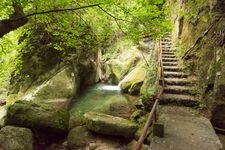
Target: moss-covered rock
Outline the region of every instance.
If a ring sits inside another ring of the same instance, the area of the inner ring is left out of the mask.
[[[85,113],[84,116],[86,118],[86,122],[87,128],[97,133],[108,135],[120,136],[126,138],[131,138],[133,137],[135,132],[137,129],[137,125],[129,120],[118,117],[116,117],[109,115],[101,113],[95,112],[87,112],[89,113]]]
[[[37,85],[32,87],[19,97],[22,97],[19,99],[27,100],[31,100],[48,102],[54,105],[53,100],[57,101],[60,99],[66,99],[69,101],[64,101],[64,103],[69,103],[70,98],[75,94],[76,94],[79,85],[80,84],[75,82],[76,75],[73,73],[70,67],[64,67],[66,68],[61,68],[58,72],[51,76],[51,78],[47,80],[43,83],[41,85]]]
[[[86,128],[86,126],[79,126],[77,127],[76,127],[71,130],[70,131],[67,139],[68,143],[68,148],[71,149],[75,150],[76,149],[81,149],[100,150],[113,150],[124,149],[126,142],[122,142],[120,138],[119,140],[118,137],[113,137],[109,136],[101,135],[94,133]]]
[[[125,50],[121,53],[115,58],[111,59],[110,60],[106,62],[106,68],[105,77],[106,79],[109,83],[118,84],[131,69],[137,64],[141,57],[141,54],[136,47],[133,47],[128,50]]]
[[[49,105],[25,101],[19,101],[8,107],[7,113],[5,121],[6,125],[14,125],[22,127],[26,127],[31,129],[35,131],[49,133],[59,134],[63,134],[67,133],[68,126],[69,120],[69,113],[60,109],[57,109]]]
[[[136,67],[120,82],[121,89],[125,92],[127,92],[131,94],[138,94],[140,93],[140,89],[145,79],[146,72],[146,68],[145,70],[144,66],[141,65]]]
[[[18,127],[8,126],[4,126],[0,131],[0,149],[3,150],[33,150],[33,138],[32,131],[30,129]]]
[[[114,99],[109,105],[109,113],[110,115],[124,118],[130,118],[132,114],[136,109],[134,105],[125,98],[123,99],[125,100],[120,100]],[[115,96],[114,98],[116,98]]]
[[[79,126],[77,127],[76,127],[70,130],[70,131],[67,138],[68,144],[68,148],[73,149],[77,149],[83,147],[90,145],[88,144],[94,142],[94,135],[85,127],[87,126]]]
[[[42,85],[37,88],[38,89],[34,94],[34,100],[44,100],[49,99],[66,98],[70,98],[73,94],[75,85],[74,87],[74,83],[73,78],[75,76],[67,67],[59,72],[49,80]]]

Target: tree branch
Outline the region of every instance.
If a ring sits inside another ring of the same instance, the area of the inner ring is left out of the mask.
[[[41,12],[37,12],[29,14],[19,18],[13,19],[8,19],[11,21],[15,21],[26,18],[36,15],[39,15],[51,13],[56,13],[66,11],[73,11],[87,8],[99,6],[101,4],[99,3],[100,4],[96,4],[90,5],[82,6],[75,8],[60,9],[52,10],[45,11]]]
[[[127,22],[132,22],[130,21],[119,18],[116,17],[108,12],[99,5],[98,7],[104,12],[108,15],[116,20],[119,20]]]
[[[122,28],[116,19],[115,20],[115,21],[117,25],[122,32],[122,33],[126,35],[127,34]]]
[[[66,11],[73,11],[87,8],[99,6],[100,4],[100,3],[98,4],[89,5],[85,6],[82,6],[75,8],[61,9],[45,11],[41,12],[37,12],[26,15],[24,14],[23,9],[19,4],[13,4],[14,12],[10,17],[9,19],[0,20],[0,38],[4,36],[6,34],[24,25],[28,22],[28,18],[32,16],[41,15],[41,14],[54,13]]]
[[[13,4],[14,13],[11,15],[10,16],[11,19],[22,18],[24,19],[21,19],[15,22],[10,21],[9,19],[5,19],[0,21],[0,38],[3,37],[3,36],[11,31],[16,29],[22,26],[28,22],[28,19],[26,18],[24,18],[24,14],[23,9],[20,5],[16,4]]]

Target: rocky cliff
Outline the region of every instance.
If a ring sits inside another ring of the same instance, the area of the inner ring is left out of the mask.
[[[198,87],[198,91],[203,103],[212,113],[212,122],[215,127],[225,128],[225,91],[225,32],[224,28],[225,24],[225,17],[224,13],[225,7],[225,2],[222,0],[196,0],[192,1],[182,0],[173,0],[169,2],[173,7],[172,11],[172,15],[174,25],[173,36],[175,42],[178,47],[177,55],[184,62],[184,66],[188,69],[190,73],[196,76],[196,83]]]

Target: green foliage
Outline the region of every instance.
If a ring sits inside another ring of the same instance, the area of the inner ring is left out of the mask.
[[[17,74],[19,73],[20,65],[20,60],[18,55],[18,51],[20,48],[17,41],[18,35],[21,33],[18,31],[11,33],[3,38],[0,39],[0,77],[0,88],[7,88],[6,86],[9,82],[10,78],[10,74],[14,71],[16,75]]]
[[[166,4],[164,4],[164,0],[135,0],[131,1],[123,0],[54,0],[43,1],[37,0],[2,0],[0,7],[0,19],[8,19],[13,12],[13,3],[16,3],[22,6],[26,16],[37,12],[44,12],[50,10],[54,10],[72,8],[96,4],[100,4],[100,7],[97,6],[73,11],[67,11],[57,12],[35,15],[29,17],[29,23],[13,33],[15,35],[9,37],[5,36],[0,42],[3,46],[4,52],[0,53],[1,60],[2,60],[0,72],[2,81],[8,81],[13,71],[15,76],[16,75],[21,72],[21,67],[24,71],[24,66],[23,61],[26,59],[34,59],[38,63],[44,60],[39,60],[39,58],[32,55],[37,51],[38,56],[48,55],[49,51],[57,53],[55,56],[65,59],[68,56],[72,54],[76,54],[76,61],[81,57],[86,59],[99,49],[107,47],[113,43],[117,39],[124,36],[130,40],[136,41],[144,37],[149,36],[153,38],[157,38],[170,30],[169,22],[166,18],[168,13],[168,8]],[[22,71],[23,79],[33,75]],[[35,67],[35,63],[27,65],[27,68]],[[26,54],[32,58],[24,58],[25,54]],[[42,67],[45,67],[46,63],[41,63]],[[37,77],[40,73],[32,74]],[[6,82],[1,82],[2,84]]]

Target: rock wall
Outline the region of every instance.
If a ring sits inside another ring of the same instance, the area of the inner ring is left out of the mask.
[[[195,0],[191,1],[185,0],[171,0],[170,2],[173,7],[172,16],[175,26],[174,25],[173,35],[174,41],[177,42],[178,49],[177,54],[191,74],[195,75],[197,79],[198,92],[202,101],[206,106],[210,110],[217,113],[216,115],[214,112],[212,119],[214,125],[218,127],[225,128],[224,116],[225,112],[224,106],[225,102],[225,35],[225,17],[224,13],[225,9],[225,1],[221,0]],[[220,115],[220,117],[216,119],[213,117]],[[220,108],[220,111],[216,111],[217,108]]]

